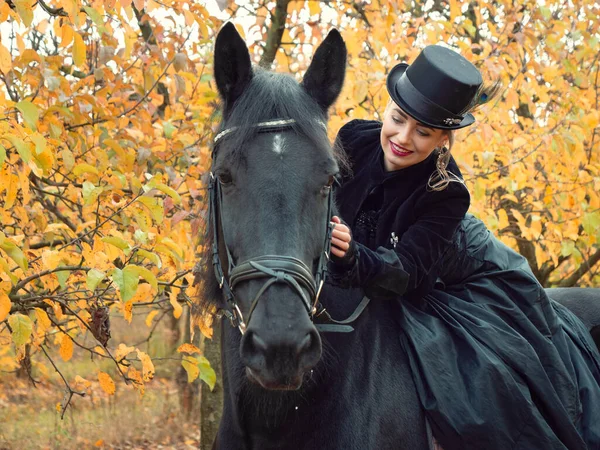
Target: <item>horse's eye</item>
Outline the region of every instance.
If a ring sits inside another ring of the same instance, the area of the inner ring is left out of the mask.
[[[232,177],[230,172],[225,171],[217,173],[217,178],[219,182],[223,185],[228,185],[232,183],[233,181]]]
[[[331,190],[333,184],[335,180],[335,177],[332,175],[330,175],[328,180],[327,184],[322,187],[321,192],[324,195],[328,195]]]

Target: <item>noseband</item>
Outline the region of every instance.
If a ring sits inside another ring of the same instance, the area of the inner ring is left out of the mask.
[[[209,183],[209,213],[213,235],[212,250],[212,262],[216,278],[225,296],[227,306],[219,312],[230,320],[231,325],[238,328],[242,334],[246,331],[247,325],[260,298],[268,288],[277,283],[286,283],[299,295],[311,319],[318,313],[318,299],[326,276],[333,226],[331,222],[332,206],[332,191],[329,191],[326,221],[326,235],[316,271],[314,275],[304,262],[291,256],[275,255],[265,255],[253,258],[236,265],[223,236],[223,242],[226,252],[228,269],[226,278],[219,253],[219,221],[223,227],[221,209],[222,195],[220,183],[211,171]],[[237,303],[233,291],[240,282],[258,279],[267,279],[255,296],[251,304],[247,319],[245,320]],[[259,133],[274,132],[290,129],[296,121],[291,120],[277,120],[259,123],[254,125]],[[222,131],[214,138],[212,159],[214,163],[217,145],[224,137],[237,130],[237,126]]]

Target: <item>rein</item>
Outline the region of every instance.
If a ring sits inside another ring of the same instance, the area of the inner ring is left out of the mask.
[[[227,268],[227,278],[223,269],[219,252],[219,224],[223,226],[221,210],[222,195],[220,182],[211,170],[209,184],[209,217],[213,235],[212,249],[212,262],[216,279],[228,305],[217,312],[229,319],[232,326],[238,328],[244,335],[251,317],[263,293],[275,283],[287,283],[299,295],[311,320],[320,317],[328,322],[314,324],[318,330],[328,332],[350,332],[354,330],[349,324],[358,318],[370,300],[366,296],[348,319],[341,321],[333,320],[318,301],[326,277],[333,229],[334,225],[331,221],[333,196],[330,188],[328,199],[325,240],[315,274],[302,261],[294,257],[281,255],[265,255],[256,257],[236,265],[223,236],[223,242],[225,249]],[[234,289],[241,282],[254,279],[267,279],[252,300],[248,316],[245,320],[235,298]],[[260,133],[280,131],[290,129],[296,121],[292,119],[280,119],[260,123],[253,125]],[[218,133],[213,141],[212,157],[214,162],[218,143],[226,136],[238,129],[238,127],[231,127]]]

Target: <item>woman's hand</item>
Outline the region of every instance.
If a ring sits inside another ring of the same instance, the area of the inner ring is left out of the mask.
[[[352,236],[350,230],[346,225],[342,223],[339,217],[333,216],[331,220],[334,224],[334,228],[332,232],[331,247],[331,254],[341,259],[345,256],[349,249],[351,245],[352,240]]]

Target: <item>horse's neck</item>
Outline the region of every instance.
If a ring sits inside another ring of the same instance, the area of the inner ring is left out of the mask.
[[[400,332],[388,304],[373,301],[355,325],[355,331],[351,333],[329,333],[323,336],[323,356],[310,377],[299,391],[285,392],[269,392],[249,383],[239,357],[239,334],[231,328],[224,335],[230,342],[225,342],[223,370],[227,371],[228,384],[225,388],[225,414],[249,448],[271,449],[286,448],[321,448],[326,445],[330,448],[350,448],[355,444],[365,448],[406,449],[417,450],[430,448],[424,444],[426,435],[424,418],[418,402],[407,359],[400,343]],[[398,447],[398,442],[404,442],[403,446]]]

